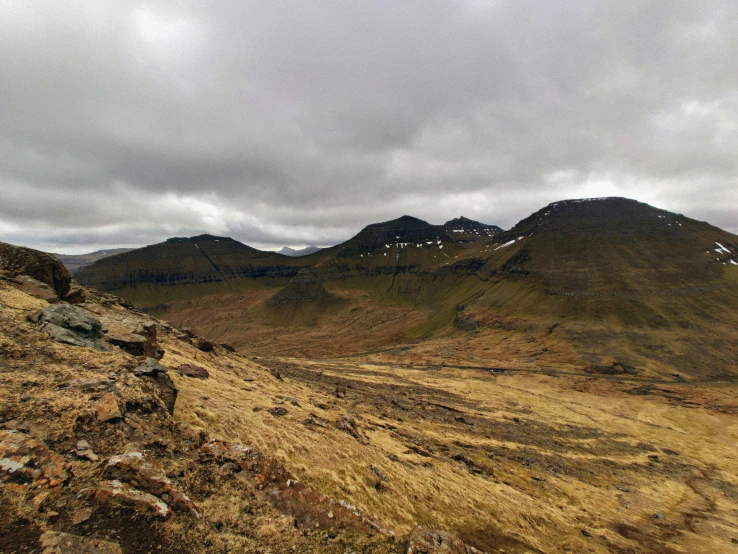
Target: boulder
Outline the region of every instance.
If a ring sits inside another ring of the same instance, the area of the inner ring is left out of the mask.
[[[205,379],[209,378],[209,372],[204,368],[191,364],[182,364],[176,368],[180,375],[196,378]]]
[[[187,511],[199,520],[200,514],[192,502],[166,475],[164,471],[155,460],[149,459],[140,451],[133,450],[110,458],[104,469],[104,475],[116,481],[128,483],[148,493],[160,498],[176,509]]]
[[[154,358],[148,357],[137,367],[133,371],[135,375],[142,376],[152,376],[156,373],[164,373],[168,372],[168,368],[162,365]]]
[[[48,254],[35,250],[0,242],[0,269],[4,269],[14,276],[19,275],[27,275],[52,287],[59,299],[64,299],[69,292],[71,281],[71,276],[65,266],[56,258]]]
[[[105,422],[120,419],[123,415],[120,409],[115,395],[109,393],[104,395],[101,400],[96,403],[97,417],[98,421]]]
[[[109,332],[106,339],[109,343],[120,348],[126,352],[134,356],[145,356],[159,360],[163,357],[164,351],[157,342],[157,335],[156,324],[152,322],[141,325],[133,329],[119,329]]]
[[[362,435],[354,417],[344,413],[336,422],[336,427],[352,436],[358,440],[363,444],[368,444],[369,442],[368,438],[364,435]]]
[[[100,539],[87,537],[83,537],[66,533],[51,531],[47,531],[41,535],[39,542],[42,549],[42,554],[123,554],[120,546],[116,543]]]
[[[165,502],[155,496],[139,490],[117,480],[102,481],[96,490],[95,499],[98,502],[106,502],[112,499],[118,500],[128,504],[132,504],[138,511],[159,517],[163,519],[169,519],[171,516],[171,510]]]
[[[76,306],[62,302],[50,306],[43,310],[38,319],[41,329],[58,342],[79,346],[103,348],[99,340],[103,336],[102,325],[98,319],[88,312]]]
[[[213,351],[215,347],[214,343],[208,340],[201,337],[197,337],[196,347],[203,352],[209,352]]]
[[[87,290],[74,281],[73,280],[70,289],[64,300],[71,304],[79,304],[83,303],[87,301]]]
[[[89,460],[94,462],[98,461],[99,457],[93,452],[89,444],[86,440],[79,440],[76,446],[75,453],[77,457]]]

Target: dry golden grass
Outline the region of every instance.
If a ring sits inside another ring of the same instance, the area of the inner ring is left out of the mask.
[[[195,353],[196,362],[211,371],[210,380],[176,378],[180,393],[175,417],[217,436],[252,444],[276,456],[303,481],[333,497],[351,503],[402,534],[418,523],[455,532],[468,542],[490,552],[731,552],[738,522],[738,465],[735,448],[738,426],[735,385],[699,386],[673,383],[649,385],[636,381],[533,374],[500,374],[450,368],[416,369],[358,359],[349,361],[263,358],[247,359]],[[169,340],[163,362],[171,367],[192,360],[191,346]],[[334,426],[343,414],[354,415],[368,445]],[[331,423],[327,428],[302,423],[317,416]],[[266,410],[277,405],[289,410],[285,417],[275,417]],[[380,481],[372,466],[386,479]]]
[[[735,385],[683,383],[583,375],[577,361],[554,334],[538,336],[561,374],[545,375],[535,358],[522,356],[537,346],[526,339],[540,330],[512,329],[468,355],[455,334],[419,343],[410,351],[380,352],[370,356],[328,360],[300,358],[244,357],[221,350],[207,354],[165,332],[159,339],[166,352],[161,362],[173,370],[184,362],[207,368],[209,379],[192,379],[169,371],[180,391],[173,418],[181,424],[171,428],[154,413],[145,416],[147,424],[173,446],[173,452],[159,454],[169,474],[178,475],[205,515],[209,527],[178,519],[163,527],[152,526],[156,538],[191,549],[201,537],[207,537],[206,551],[252,551],[343,552],[346,548],[368,552],[398,552],[402,544],[341,542],[348,538],[304,534],[270,506],[246,481],[200,463],[187,445],[202,429],[212,437],[244,442],[278,458],[301,481],[338,500],[349,502],[401,536],[420,524],[452,532],[486,552],[582,552],[647,553],[733,552],[738,534],[738,408]],[[23,317],[44,304],[0,283],[1,326],[4,369],[0,383],[6,417],[35,422],[32,432],[63,453],[84,435],[103,458],[117,452],[131,438],[123,428],[94,422],[94,394],[58,388],[57,383],[75,378],[102,378],[114,373],[121,400],[132,405],[146,403],[147,394],[128,371],[131,357],[51,343]],[[520,372],[497,374],[455,367],[479,360],[517,361]],[[99,471],[87,462],[73,459],[74,486],[94,485]],[[343,416],[354,417],[359,433],[355,436],[337,427]],[[105,308],[102,317],[112,322],[124,312]],[[73,490],[61,517],[79,502]],[[267,410],[278,405],[288,412],[279,418]],[[18,401],[24,391],[31,391],[30,402]],[[39,525],[51,528],[58,524],[44,520]],[[468,342],[482,340],[469,333]]]

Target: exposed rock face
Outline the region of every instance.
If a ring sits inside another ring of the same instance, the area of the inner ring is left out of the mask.
[[[58,490],[69,478],[70,465],[67,460],[51,451],[41,442],[28,436],[12,431],[0,431],[0,482],[7,484],[14,484],[22,489],[29,490],[51,491]]]
[[[272,305],[282,305],[297,304],[307,302],[315,303],[328,300],[335,299],[325,288],[322,280],[315,275],[311,270],[304,268],[299,270],[298,274],[290,280],[287,286],[278,292],[267,301]]]
[[[43,549],[42,554],[123,554],[120,546],[116,543],[94,538],[83,537],[66,533],[47,531],[40,538],[40,544]]]
[[[0,276],[7,278],[16,285],[18,289],[31,296],[45,301],[49,303],[54,303],[60,301],[56,292],[51,286],[32,277],[25,275],[18,275],[11,278],[9,272],[0,269]]]
[[[143,363],[133,370],[134,374],[151,382],[154,386],[157,395],[165,405],[169,414],[173,415],[174,408],[176,401],[178,390],[167,373],[169,369],[159,363],[155,358],[147,358]]]
[[[239,467],[243,473],[250,476],[254,481],[258,489],[264,492],[269,500],[277,509],[294,517],[298,524],[313,527],[340,529],[365,534],[386,533],[387,531],[353,507],[345,503],[340,503],[302,484],[282,465],[276,460],[251,447],[240,444],[220,441],[212,441],[202,446],[201,451],[212,460],[222,463],[230,462]]]
[[[6,270],[12,275],[27,275],[52,287],[60,299],[64,299],[69,292],[71,281],[71,276],[68,271],[60,261],[52,256],[36,250],[0,242],[0,268]]]
[[[133,450],[111,457],[104,469],[104,474],[114,480],[132,484],[140,489],[161,499],[174,508],[191,513],[194,517],[199,518],[200,514],[192,502],[166,475],[157,462],[144,456],[142,452]]]
[[[117,480],[111,480],[100,483],[95,495],[96,502],[105,502],[111,499],[115,499],[134,506],[139,511],[165,519],[171,518],[171,510],[167,504],[155,496],[139,490]]]
[[[157,359],[161,359],[164,354],[164,350],[157,344],[157,332],[155,323],[149,323],[136,328],[129,332],[122,330],[116,330],[109,332],[106,338],[108,342],[120,348],[134,356],[144,356]]]
[[[73,280],[69,291],[65,298],[66,301],[72,304],[79,304],[83,303],[87,301],[87,290],[75,282]]]
[[[50,306],[43,310],[38,319],[43,330],[56,341],[77,346],[94,347],[101,347],[99,340],[103,335],[101,322],[88,312],[78,307],[65,303],[58,303]]]

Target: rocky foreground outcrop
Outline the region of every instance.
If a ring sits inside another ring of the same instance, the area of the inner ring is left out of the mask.
[[[200,348],[201,336],[181,338],[182,333],[165,323],[128,308],[115,297],[92,291],[87,301],[75,306],[60,301],[41,308],[45,301],[23,294],[21,284],[0,280],[0,394],[4,401],[0,405],[0,552],[88,553],[201,552],[361,552],[374,553],[405,552],[408,542],[346,502],[336,500],[297,479],[279,460],[248,444],[210,439],[205,431],[175,421],[171,416],[178,409],[176,379],[213,379],[209,369],[215,361],[228,367],[240,362],[237,354],[215,344],[209,349]],[[169,361],[159,340],[175,345],[178,355]]]
[[[27,276],[51,287],[58,299],[64,299],[70,291],[72,280],[70,273],[60,261],[52,256],[36,250],[0,242],[0,269],[6,272],[9,277]]]

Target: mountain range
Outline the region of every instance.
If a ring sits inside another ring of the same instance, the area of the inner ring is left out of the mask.
[[[428,339],[440,339],[463,349],[465,362],[472,365],[550,367],[573,364],[585,371],[663,375],[679,374],[694,379],[736,375],[734,344],[738,303],[735,284],[738,277],[738,237],[711,225],[622,197],[559,201],[546,206],[507,230],[461,218],[436,226],[410,216],[367,226],[347,242],[298,258],[257,250],[229,238],[207,235],[175,239],[97,261],[76,274],[80,283],[123,296],[149,313],[167,317],[252,353],[272,352],[333,356],[400,349],[424,360],[442,359],[437,340],[430,349]],[[277,296],[306,267],[327,294],[312,292],[302,299],[294,290]],[[503,336],[516,344],[514,357],[499,348]]]

